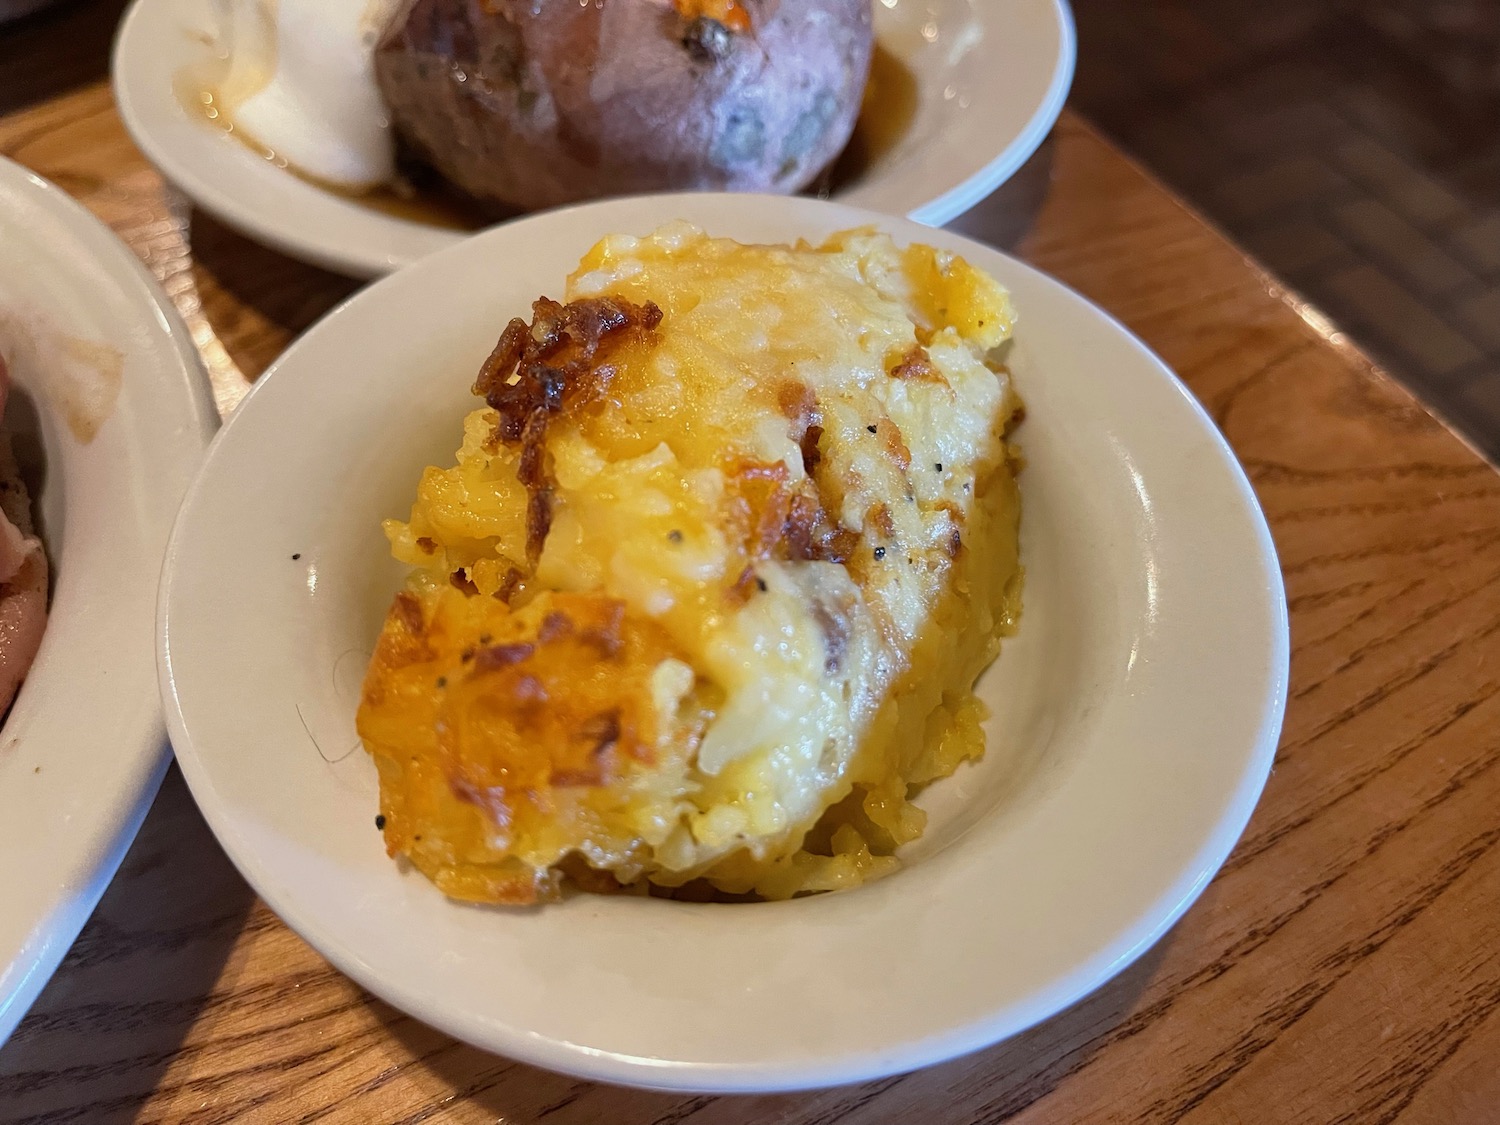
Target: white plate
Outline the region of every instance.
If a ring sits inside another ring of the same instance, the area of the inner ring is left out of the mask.
[[[877,39],[912,71],[918,86],[918,107],[906,139],[839,197],[840,201],[933,225],[942,225],[971,207],[1012,175],[1036,149],[1057,119],[1071,83],[1075,57],[1074,29],[1067,0],[873,0]],[[209,51],[205,29],[212,28],[211,0],[136,0],[122,24],[114,53],[113,82],[120,113],[134,140],[160,170],[204,209],[252,237],[286,253],[339,272],[361,277],[378,276],[463,239],[464,233],[397,218],[319,188],[271,164],[181,104],[173,88],[173,76],[201,64]]]
[[[174,514],[218,419],[189,334],[142,264],[110,231],[55,186],[0,158],[0,350],[9,357],[15,386],[5,418],[26,467],[28,447],[40,446],[41,487],[35,497],[54,575],[50,620],[38,657],[0,733],[0,1044],[6,1039],[52,973],[115,871],[159,784],[169,755],[156,694],[151,640],[155,580]],[[99,422],[93,440],[81,441],[71,422]],[[96,364],[78,360],[79,344],[95,351]],[[80,407],[78,393],[95,401]]]
[[[392,1003],[460,1038],[518,1059],[595,1079],[663,1088],[724,1091],[787,1089],[854,1081],[929,1064],[1005,1038],[1083,996],[1147,949],[1198,895],[1241,833],[1269,770],[1282,715],[1288,652],[1283,588],[1269,533],[1241,469],[1201,408],[1146,347],[1081,297],[1017,261],[955,235],[829,203],[758,196],[671,195],[618,200],[537,216],[490,231],[368,288],[311,330],[261,379],[217,440],[185,504],[169,546],[159,616],[161,686],[178,760],[214,832],[272,908],[344,972]],[[1011,287],[1020,319],[1011,364],[1025,402],[1023,556],[1028,573],[1022,629],[981,684],[994,712],[986,759],[929,789],[930,829],[891,878],[845,894],[746,906],[584,896],[530,911],[458,906],[386,858],[375,826],[377,778],[352,728],[363,667],[402,568],[390,561],[378,520],[408,510],[422,466],[451,461],[474,375],[506,321],[542,292],[556,295],[581,253],[605,232],[644,232],[679,216],[740,240],[784,241],[875,222],[898,238],[956,249]]]

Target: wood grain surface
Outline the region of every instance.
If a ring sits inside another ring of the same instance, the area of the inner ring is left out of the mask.
[[[985,1052],[914,1075],[805,1095],[744,1098],[673,1096],[600,1087],[518,1065],[463,1046],[376,1001],[331,968],[260,903],[217,848],[174,769],[123,868],[64,964],[0,1056],[0,1122],[502,1122],[514,1125],[798,1125],[926,1123],[1478,1123],[1500,1121],[1500,505],[1500,478],[1333,331],[1075,117],[1065,116],[1056,136],[1016,181],[958,224],[1053,272],[1122,319],[1163,355],[1207,406],[1246,465],[1271,522],[1286,576],[1293,627],[1292,685],[1284,735],[1270,784],[1241,844],[1199,902],[1156,948],[1098,993],[1027,1033]],[[0,34],[0,151],[56,180],[115,227],[159,276],[191,327],[225,411],[289,340],[354,285],[257,247],[192,209],[149,168],[122,131],[98,72],[17,83],[7,31]],[[63,50],[55,31],[83,20],[75,13],[27,26],[32,59]]]

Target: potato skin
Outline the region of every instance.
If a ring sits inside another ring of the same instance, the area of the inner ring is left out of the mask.
[[[375,72],[401,138],[457,187],[482,201],[510,208],[535,209],[604,196],[677,189],[794,192],[810,182],[847,144],[859,107],[873,48],[871,0],[739,0],[750,19],[750,31],[734,32],[685,19],[667,0],[409,0],[392,20],[375,53]]]

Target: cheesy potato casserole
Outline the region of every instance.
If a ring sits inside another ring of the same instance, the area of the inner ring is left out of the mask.
[[[567,281],[566,303],[537,299],[531,321],[512,320],[475,383],[486,404],[467,416],[455,466],[425,470],[408,520],[385,525],[395,556],[415,569],[387,615],[365,682],[357,726],[379,770],[384,843],[456,899],[520,905],[555,898],[566,879],[588,889],[775,898],[850,887],[895,867],[894,851],[925,828],[913,793],[983,752],[982,709],[971,688],[1020,614],[1017,460],[1004,438],[1021,405],[996,352],[1012,333],[1007,292],[960,257],[865,230],[842,232],[818,247],[742,245],[679,223],[644,238],[606,237]]]

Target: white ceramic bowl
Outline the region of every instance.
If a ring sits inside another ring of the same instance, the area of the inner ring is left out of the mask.
[[[0,351],[8,357],[15,384],[4,424],[17,438],[18,455],[42,478],[35,502],[54,575],[50,621],[36,661],[0,731],[0,1044],[4,1041],[49,978],[113,874],[153,797],[169,757],[156,694],[151,635],[157,577],[171,522],[217,420],[191,339],[164,295],[128,248],[59,188],[0,158]],[[79,436],[77,425],[99,427],[90,441]]]
[[[839,196],[839,201],[939,226],[967,210],[1013,174],[1041,143],[1059,115],[1071,83],[1075,57],[1074,30],[1067,0],[873,0],[878,41],[909,68],[917,85],[918,105],[905,139]],[[132,137],[154,164],[195,202],[230,225],[278,250],[333,270],[360,277],[378,276],[463,239],[464,233],[395,217],[319,188],[267,162],[196,113],[185,110],[173,88],[174,76],[204,64],[214,25],[211,0],[136,0],[122,24],[114,54],[113,79],[117,105]]]
[[[169,547],[159,612],[161,686],[179,762],[214,832],[270,906],[339,968],[388,1001],[467,1041],[528,1062],[605,1081],[687,1090],[777,1090],[847,1082],[930,1064],[1007,1037],[1085,995],[1148,948],[1198,895],[1241,833],[1270,767],[1282,713],[1288,654],[1283,590],[1271,541],[1247,480],[1207,416],[1165,367],[1119,325],[1071,291],[1011,258],[948,233],[830,203],[756,196],[673,195],[617,200],[533,217],[480,235],[364,290],[305,335],[263,377],[219,437],[184,506]],[[379,519],[407,512],[423,465],[451,462],[474,375],[504,324],[540,293],[556,294],[580,255],[605,232],[646,232],[677,217],[746,241],[784,241],[874,222],[898,238],[955,249],[1011,287],[1021,321],[1010,361],[1026,404],[1023,555],[1028,574],[1022,628],[981,683],[993,711],[987,757],[928,790],[929,829],[893,877],[844,894],[748,906],[583,895],[530,911],[458,906],[386,858],[376,829],[377,777],[352,728],[363,668],[402,568],[390,562]]]

